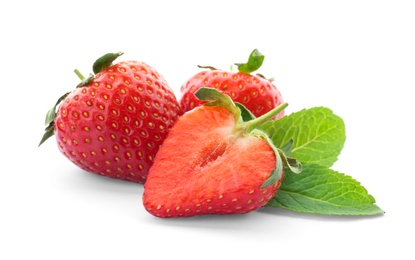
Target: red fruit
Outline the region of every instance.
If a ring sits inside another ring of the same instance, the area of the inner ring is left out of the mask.
[[[46,122],[48,126],[41,144],[51,135],[55,134],[59,149],[67,158],[84,170],[109,177],[140,183],[144,183],[155,156],[162,142],[180,114],[179,106],[174,94],[163,77],[153,68],[143,62],[135,61],[125,61],[112,65],[112,61],[123,53],[106,54],[94,64],[95,75],[87,79],[73,91],[66,94],[58,101],[57,105],[62,101],[55,115],[56,106],[49,111]]]
[[[265,205],[275,194],[280,186],[283,174],[281,154],[279,149],[275,148],[263,132],[259,131],[256,127],[272,117],[286,106],[285,104],[273,110],[265,117],[255,119],[241,124],[240,112],[229,97],[213,89],[202,88],[197,92],[198,96],[208,100],[219,96],[218,100],[204,106],[200,106],[184,114],[171,129],[168,135],[155,158],[154,164],[150,170],[147,181],[144,186],[143,201],[144,206],[148,212],[155,216],[164,218],[173,217],[187,217],[208,214],[239,214],[251,212]]]
[[[214,88],[230,96],[233,101],[243,104],[247,108],[257,117],[266,113],[283,103],[283,99],[280,92],[271,80],[266,79],[260,74],[255,75],[249,74],[261,67],[264,56],[256,50],[253,50],[247,64],[237,64],[239,71],[235,72],[225,71],[214,69],[203,71],[196,74],[181,86],[181,94],[180,105],[183,112],[188,111],[204,103],[193,94],[202,87],[207,87]],[[283,111],[273,119],[281,118],[284,114]]]

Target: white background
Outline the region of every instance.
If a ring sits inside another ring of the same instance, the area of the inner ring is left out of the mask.
[[[415,257],[413,248],[414,162],[413,92],[415,85],[415,9],[411,1],[261,1],[216,1],[140,1],[38,1],[3,1],[0,5],[1,136],[0,223],[0,259],[139,259],[145,255],[151,259],[266,259],[411,259]],[[77,68],[86,75],[91,71],[92,62],[104,53],[121,51],[125,53],[119,60],[135,59],[146,62],[154,67],[164,76],[179,98],[179,89],[182,83],[199,71],[196,65],[210,65],[224,69],[236,62],[244,62],[253,48],[258,48],[265,56],[263,67],[258,72],[273,78],[289,105],[287,113],[317,106],[329,107],[345,120],[347,137],[345,147],[334,169],[352,176],[365,186],[386,214],[374,217],[339,217],[302,214],[276,209],[263,209],[249,214],[230,216],[207,216],[184,219],[158,219],[147,213],[141,203],[142,185],[110,179],[87,173],[77,168],[61,155],[53,138],[38,148],[44,127],[44,115],[60,95],[74,88],[78,80],[72,69]]]

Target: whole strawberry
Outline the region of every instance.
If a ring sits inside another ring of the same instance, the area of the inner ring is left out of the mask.
[[[284,102],[280,92],[271,80],[265,79],[261,74],[253,75],[251,73],[259,69],[264,61],[264,56],[256,49],[251,52],[247,63],[241,64],[236,64],[238,67],[238,72],[233,72],[220,70],[210,67],[198,66],[202,68],[210,68],[210,70],[206,70],[198,73],[193,76],[181,86],[181,92],[180,105],[183,112],[188,111],[204,103],[196,97],[194,93],[202,87],[207,87],[214,88],[230,96],[233,101],[243,104],[248,109],[257,117],[263,115]],[[284,114],[283,110],[274,119],[281,118]]]
[[[94,63],[93,70],[95,74],[85,79],[77,70],[75,71],[83,81],[76,89],[63,95],[52,109],[46,115],[46,131],[39,145],[55,134],[59,149],[70,161],[86,171],[114,178],[140,183],[144,183],[155,156],[166,135],[181,113],[177,99],[165,80],[155,69],[143,62],[135,61],[125,61],[114,64],[111,63],[123,53],[110,53],[103,56]]]
[[[259,126],[269,120],[287,106],[286,102],[259,118],[243,122],[240,108],[235,105],[230,97],[212,88],[202,88],[195,94],[204,101],[213,100],[184,114],[172,128],[155,158],[155,162],[149,172],[147,181],[144,185],[143,202],[144,206],[148,212],[155,216],[163,218],[176,217],[187,217],[208,214],[242,214],[256,210],[266,204],[276,193],[280,186],[284,173],[283,166],[287,166],[298,173],[301,165],[292,158],[288,160],[284,151],[274,146],[266,134],[258,129]]]

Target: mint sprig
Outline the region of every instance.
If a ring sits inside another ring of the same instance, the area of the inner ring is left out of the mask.
[[[384,211],[375,204],[375,199],[358,181],[347,175],[317,164],[303,164],[303,168],[301,174],[292,174],[287,168],[286,173],[280,188],[275,197],[268,202],[267,207],[276,207],[290,210],[298,212],[329,215],[351,215],[358,216],[384,214]]]
[[[302,170],[300,174],[294,174],[289,168],[285,169],[285,175],[280,188],[275,197],[265,206],[281,208],[298,212],[329,215],[350,215],[359,216],[383,214],[383,210],[375,204],[375,200],[359,182],[346,174],[340,173],[330,168],[338,158],[344,145],[346,138],[344,121],[329,109],[324,107],[315,107],[310,109],[306,109],[287,115],[280,119],[263,124],[260,129],[268,134],[274,145],[284,150],[290,150],[289,156],[296,158],[302,165]]]

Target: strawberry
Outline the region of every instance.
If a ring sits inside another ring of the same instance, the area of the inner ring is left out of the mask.
[[[230,96],[234,101],[242,104],[252,112],[257,118],[283,103],[283,99],[281,94],[277,87],[272,83],[272,79],[266,79],[260,74],[254,75],[250,74],[260,68],[264,60],[264,56],[256,48],[250,55],[247,63],[241,64],[237,64],[239,72],[233,72],[220,70],[210,67],[198,66],[201,68],[210,68],[210,70],[205,70],[198,73],[193,76],[181,86],[181,92],[180,105],[183,112],[188,111],[204,103],[196,97],[194,93],[202,87],[209,87],[214,88]],[[284,111],[282,111],[273,119],[278,119],[284,115]]]
[[[165,80],[155,69],[143,62],[135,61],[125,61],[114,64],[111,63],[123,53],[108,53],[95,62],[93,68],[95,75],[90,75],[86,80],[76,69],[75,71],[83,81],[76,89],[63,95],[47,114],[46,119],[46,131],[39,145],[46,141],[50,136],[55,135],[59,150],[71,161],[81,168],[89,172],[123,180],[140,183],[144,183],[155,156],[166,135],[181,113],[177,99]]]
[[[248,121],[243,122],[240,108],[236,106],[230,97],[212,88],[201,88],[196,92],[196,96],[203,100],[214,100],[202,106],[197,107],[181,116],[172,128],[156,156],[153,165],[150,170],[142,198],[145,209],[153,215],[161,218],[180,217],[188,217],[209,214],[242,214],[256,210],[266,204],[270,199],[274,197],[281,183],[284,173],[283,165],[299,171],[299,163],[288,160],[282,149],[275,147],[265,133],[259,130],[258,126],[269,120],[285,108],[288,104],[284,103],[261,117]]]

